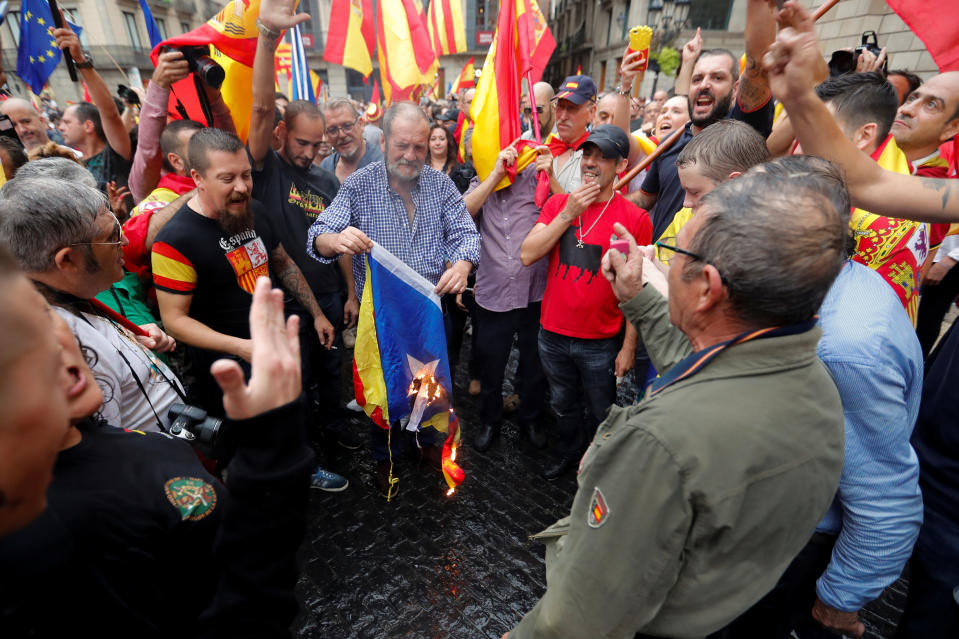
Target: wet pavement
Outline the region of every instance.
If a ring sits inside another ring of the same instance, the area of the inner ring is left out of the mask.
[[[542,546],[530,543],[527,538],[568,513],[576,487],[573,472],[556,482],[545,482],[537,474],[552,457],[529,447],[507,415],[502,434],[486,454],[473,450],[470,444],[476,421],[475,399],[467,394],[468,376],[462,363],[456,374],[455,406],[463,427],[464,443],[457,460],[468,475],[453,497],[446,497],[446,485],[440,473],[409,459],[397,460],[400,494],[389,504],[372,485],[373,463],[366,448],[351,453],[341,448],[325,447],[326,466],[349,477],[350,485],[344,493],[311,492],[308,535],[300,552],[302,570],[296,593],[302,609],[294,625],[295,636],[307,639],[361,639],[400,638],[433,639],[498,638],[517,623],[545,591],[545,566]],[[901,579],[863,613],[869,639],[890,639],[905,599],[906,583]],[[620,402],[632,401],[628,383],[620,387]],[[368,428],[357,418],[355,428],[368,443]]]

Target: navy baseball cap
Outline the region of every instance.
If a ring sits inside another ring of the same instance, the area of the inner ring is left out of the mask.
[[[595,127],[587,138],[582,144],[581,149],[590,143],[598,147],[604,158],[617,160],[628,157],[630,148],[628,137],[622,129],[614,125],[605,124]]]
[[[595,83],[589,76],[581,75],[576,75],[572,76],[568,76],[563,82],[553,100],[565,99],[575,104],[579,105],[589,101],[595,100],[597,93],[597,89]]]

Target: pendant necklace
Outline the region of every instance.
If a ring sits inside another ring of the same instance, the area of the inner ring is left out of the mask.
[[[584,239],[600,220],[616,193],[614,192],[596,219],[586,231],[584,234],[582,230],[583,225],[582,218],[579,229],[579,235],[577,240],[576,247],[581,249],[584,248]]]

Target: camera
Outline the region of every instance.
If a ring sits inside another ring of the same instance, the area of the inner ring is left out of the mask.
[[[215,62],[209,55],[209,46],[205,45],[194,45],[196,46],[164,47],[162,52],[177,50],[181,52],[188,63],[190,72],[195,74],[208,86],[214,89],[219,89],[225,78],[225,72],[222,66]]]
[[[136,92],[124,85],[118,83],[117,95],[131,105],[140,106],[140,99]]]
[[[864,51],[868,51],[877,57],[881,54],[881,48],[878,44],[878,39],[875,31],[867,31],[862,34],[860,45],[856,47],[854,51],[844,50],[838,50],[833,52],[828,64],[830,77],[836,77],[848,73],[855,72],[860,54]],[[883,62],[882,71],[884,75],[888,70],[888,58]]]
[[[216,458],[222,447],[222,419],[211,417],[201,408],[180,403],[175,403],[168,410],[168,416],[172,422],[170,427],[169,434],[187,441],[207,457]]]

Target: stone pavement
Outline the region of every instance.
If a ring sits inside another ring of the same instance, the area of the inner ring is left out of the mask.
[[[510,421],[505,424],[501,437],[485,455],[474,451],[469,444],[476,423],[475,402],[465,391],[469,382],[463,364],[457,372],[455,405],[462,424],[465,444],[457,458],[468,477],[453,497],[445,497],[446,485],[440,474],[411,460],[399,459],[400,495],[389,505],[372,487],[373,464],[366,449],[350,453],[337,448],[327,450],[327,467],[350,478],[348,490],[334,494],[312,491],[307,538],[300,552],[302,569],[296,593],[302,610],[294,625],[295,636],[305,639],[390,639],[397,638],[434,639],[499,638],[531,608],[545,590],[543,546],[529,543],[528,537],[568,513],[576,487],[573,473],[554,483],[542,481],[537,475],[549,454],[529,448]],[[905,599],[905,582],[901,580],[863,614],[869,639],[889,639]],[[357,430],[368,440],[367,428],[357,421]],[[632,400],[624,386],[620,393],[622,402]]]

